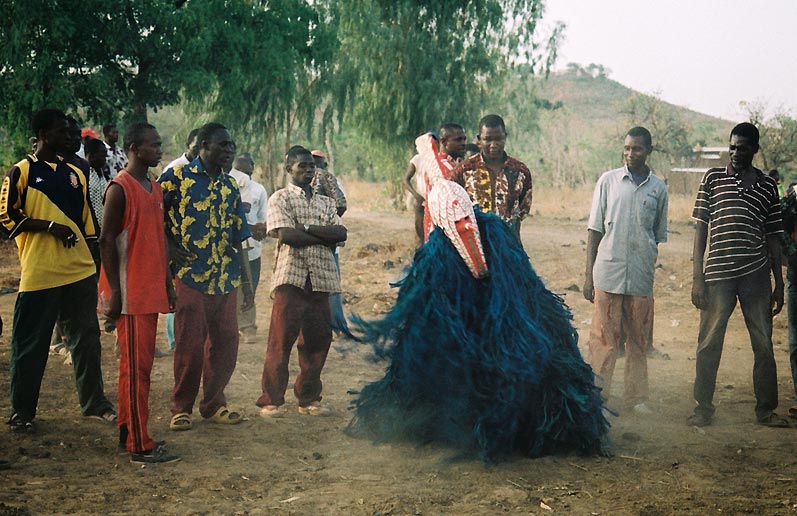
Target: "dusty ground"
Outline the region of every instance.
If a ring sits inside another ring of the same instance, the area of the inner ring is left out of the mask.
[[[769,429],[754,424],[751,372],[752,355],[739,313],[733,316],[718,380],[716,421],[703,431],[684,424],[690,409],[698,315],[689,303],[691,230],[684,221],[672,224],[671,242],[662,247],[656,281],[655,345],[671,358],[649,360],[653,415],[645,418],[625,413],[611,422],[615,458],[567,456],[530,460],[519,457],[490,469],[476,461],[452,461],[449,449],[403,445],[376,445],[347,437],[342,431],[349,419],[347,393],[380,376],[384,365],[368,363],[364,349],[345,350],[346,343],[337,342],[325,369],[325,399],[339,412],[334,417],[317,419],[297,415],[289,395],[290,414],[284,420],[262,420],[255,411],[270,305],[266,286],[258,291],[259,343],[241,346],[237,370],[226,392],[231,403],[249,417],[238,427],[221,427],[198,422],[192,431],[177,434],[168,430],[171,360],[157,359],[153,375],[151,431],[184,459],[179,463],[145,467],[132,466],[124,455],[116,455],[116,430],[80,417],[70,369],[52,356],[45,375],[39,410],[39,434],[19,437],[0,428],[0,458],[12,462],[11,470],[0,471],[0,515],[96,514],[231,515],[415,515],[572,514],[586,515],[749,514],[797,514],[797,435],[793,429]],[[387,285],[411,257],[413,239],[408,214],[354,208],[344,219],[351,230],[349,243],[342,252],[346,308],[370,318],[386,309],[395,295]],[[566,294],[584,343],[591,316],[589,303],[569,288],[583,281],[585,196],[561,208],[573,217],[538,214],[524,223],[523,242],[536,268],[553,291]],[[9,333],[15,295],[0,295],[0,310],[6,321],[6,335],[0,339],[0,412],[8,412]],[[776,319],[775,349],[778,362],[782,412],[791,400],[784,317]],[[12,286],[17,272],[13,246],[0,245],[0,287]],[[116,362],[112,337],[104,335],[104,370],[108,392],[115,390]]]

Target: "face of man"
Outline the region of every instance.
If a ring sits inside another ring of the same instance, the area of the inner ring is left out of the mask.
[[[43,147],[48,147],[56,152],[63,153],[74,153],[69,151],[71,147],[71,143],[68,120],[63,119],[56,119],[48,129],[40,133],[41,137],[39,141]]]
[[[313,156],[314,161],[315,163],[315,167],[318,169],[326,170],[327,166],[327,162],[326,159],[320,156]]]
[[[251,177],[253,170],[253,163],[248,159],[240,159],[240,158],[236,160],[234,165],[236,169],[242,172]]]
[[[647,145],[645,141],[642,137],[638,137],[627,135],[624,140],[623,153],[624,161],[628,168],[632,170],[638,169],[644,166],[648,157],[652,150]]]
[[[758,145],[753,145],[748,138],[733,134],[730,139],[729,146],[730,161],[735,171],[743,171],[752,166],[753,159],[758,150]]]
[[[300,154],[293,162],[290,167],[289,172],[293,184],[300,187],[304,187],[310,184],[315,174],[315,162],[314,157],[308,154]]]
[[[206,167],[215,168],[220,168],[224,170],[229,170],[232,164],[236,148],[235,144],[231,137],[230,133],[225,129],[220,129],[213,132],[210,136],[208,140],[202,142],[199,154]]]
[[[451,131],[447,131],[441,135],[441,141],[442,151],[451,156],[458,159],[464,157],[465,151],[465,147],[467,143],[466,135],[464,131],[465,130],[458,129]]]
[[[500,127],[491,127],[483,126],[480,131],[476,141],[481,153],[485,159],[495,161],[504,159],[504,149],[507,135],[504,129]]]
[[[118,141],[119,134],[118,129],[119,128],[113,127],[108,130],[108,131],[104,133],[106,143],[112,146],[116,144]]]
[[[80,149],[82,141],[81,134],[81,130],[79,126],[75,123],[69,123],[68,136],[69,142],[67,147],[65,151],[70,154],[76,154]]]
[[[107,149],[103,146],[102,148],[93,153],[87,155],[87,159],[94,170],[98,170],[102,168],[106,163],[107,157]]]
[[[189,146],[186,153],[186,157],[191,161],[192,161],[199,155],[200,143],[197,136],[194,137]]]
[[[161,159],[162,155],[162,141],[158,132],[153,129],[148,129],[143,135],[140,144],[131,146],[137,159],[148,167],[153,167],[157,166]]]

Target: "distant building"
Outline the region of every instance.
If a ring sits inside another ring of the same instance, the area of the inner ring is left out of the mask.
[[[712,168],[726,166],[730,159],[728,147],[702,147],[698,144],[694,149],[694,156],[688,166],[672,168],[669,172],[664,174],[664,178],[668,185],[670,194],[683,194],[692,196],[696,194],[701,180],[706,171]]]

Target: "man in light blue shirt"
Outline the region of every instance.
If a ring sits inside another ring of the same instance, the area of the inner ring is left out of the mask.
[[[633,127],[626,135],[623,149],[624,167],[606,172],[599,179],[596,185],[588,227],[587,258],[584,291],[584,297],[595,305],[589,345],[589,362],[597,376],[596,382],[604,391],[604,399],[608,399],[618,346],[623,330],[627,337],[624,382],[624,403],[638,413],[645,414],[652,412],[647,404],[648,386],[646,351],[649,346],[652,322],[653,282],[659,243],[667,241],[667,220],[668,198],[666,184],[650,170],[645,162],[652,151],[652,140],[649,131],[642,127]]]

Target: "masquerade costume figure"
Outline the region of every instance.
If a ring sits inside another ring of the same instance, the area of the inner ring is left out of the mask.
[[[609,426],[602,414],[602,404],[591,368],[583,360],[577,346],[577,334],[571,323],[572,316],[562,299],[546,289],[510,227],[498,217],[473,208],[466,191],[457,184],[440,179],[429,193],[429,204],[435,227],[426,243],[416,253],[406,277],[397,284],[400,289],[396,304],[383,319],[370,322],[355,318],[364,341],[372,345],[376,355],[391,362],[382,378],[364,387],[352,404],[356,414],[348,427],[349,433],[382,442],[392,440],[442,443],[479,456],[484,462],[496,462],[515,452],[534,457],[571,451],[590,453],[603,451],[601,441]],[[436,148],[430,135],[423,135],[415,142],[428,159],[436,159]]]

